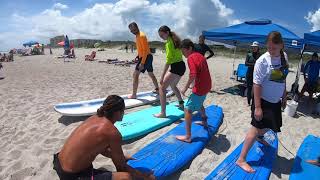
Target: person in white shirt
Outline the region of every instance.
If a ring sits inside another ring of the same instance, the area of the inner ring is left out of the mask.
[[[288,73],[288,64],[287,55],[283,52],[284,44],[281,34],[279,32],[273,31],[267,36],[267,52],[260,56],[255,65],[253,79],[254,100],[251,107],[251,115],[252,119],[251,123],[251,127],[247,133],[241,153],[236,163],[244,170],[251,173],[256,172],[246,161],[246,157],[250,149],[255,141],[258,140],[266,145],[267,142],[257,137],[263,136],[269,129],[279,133],[282,125],[281,105],[282,106],[286,105],[286,77]]]

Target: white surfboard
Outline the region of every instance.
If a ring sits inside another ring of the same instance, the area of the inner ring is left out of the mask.
[[[99,98],[101,99],[96,99],[85,101],[74,102],[68,103],[64,103],[58,104],[54,106],[55,111],[56,111],[65,116],[89,116],[95,114],[96,114],[98,108],[100,108],[106,98]],[[146,92],[142,92],[137,94],[137,99],[128,99],[128,95],[126,95],[120,96],[124,99],[126,108],[130,108],[139,106],[152,103],[158,101],[159,99],[159,95],[150,91]],[[170,90],[166,93],[167,97],[173,96],[174,92]]]

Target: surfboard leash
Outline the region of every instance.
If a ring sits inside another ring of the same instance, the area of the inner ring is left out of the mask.
[[[295,156],[291,151],[287,149],[279,138],[278,139],[278,140],[283,148],[293,156],[294,159],[295,157]]]

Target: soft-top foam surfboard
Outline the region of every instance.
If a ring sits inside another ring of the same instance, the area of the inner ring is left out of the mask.
[[[63,103],[55,105],[54,108],[55,110],[65,116],[87,116],[92,115],[96,113],[98,108],[101,107],[105,99],[106,98],[99,98],[101,99],[96,99],[85,101],[67,103]],[[142,92],[137,94],[137,99],[128,99],[128,95],[126,95],[120,96],[124,99],[126,108],[130,108],[139,106],[152,103],[158,101],[159,99],[159,95],[150,91],[146,92]],[[167,93],[167,97],[171,96],[173,95],[173,91],[168,91]]]
[[[289,179],[292,180],[298,180],[302,179],[311,180],[319,180],[320,178],[320,167],[306,162],[306,160],[320,160],[320,138],[312,135],[308,135],[304,140],[301,145],[298,151],[295,159],[294,162]]]
[[[256,170],[255,173],[248,173],[246,172],[238,166],[235,163],[238,158],[240,154],[242,149],[243,143],[241,144],[218,166],[204,179],[207,180],[221,180],[228,179],[232,180],[257,179],[265,180],[269,179],[272,170],[272,166],[277,154],[278,146],[278,139],[276,134],[272,131],[268,131],[264,136],[264,141],[268,142],[269,146],[264,145],[258,142],[254,143],[247,156],[247,162]]]
[[[223,117],[223,113],[222,108],[214,105],[212,105],[206,108],[206,113],[208,117],[208,124],[210,128],[206,129],[202,126],[192,123],[192,143],[188,143],[180,141],[175,138],[176,135],[181,135],[185,134],[185,122],[181,123],[173,129],[145,147],[132,156],[137,160],[131,160],[127,163],[132,167],[138,169],[143,172],[153,171],[157,179],[163,178],[175,172],[185,165],[197,156],[203,150],[205,146],[211,138],[217,131],[219,127],[222,122]],[[202,120],[199,113],[193,117],[193,121],[197,121]]]
[[[166,106],[166,108],[167,118],[157,118],[152,115],[158,113],[161,111],[161,107],[157,106],[145,109],[135,112],[127,114],[126,114],[121,122],[116,122],[115,125],[121,134],[123,140],[127,140],[135,138],[146,134],[161,128],[174,122],[184,117],[184,111],[179,109],[176,105],[179,103],[170,103],[170,104]]]

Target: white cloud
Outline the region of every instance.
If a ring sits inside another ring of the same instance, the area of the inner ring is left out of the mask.
[[[32,39],[46,43],[48,43],[49,38],[57,35],[68,34],[69,38],[73,39],[78,38],[86,38],[108,40],[123,40],[134,39],[133,35],[129,32],[127,25],[132,21],[136,21],[139,25],[142,31],[146,32],[149,40],[159,40],[157,30],[162,25],[167,25],[182,38],[190,38],[198,36],[205,29],[230,25],[239,22],[239,20],[232,18],[233,10],[227,7],[220,0],[172,0],[174,1],[164,0],[154,4],[148,0],[121,0],[115,3],[97,3],[92,7],[86,9],[70,17],[63,15],[62,10],[69,7],[59,3],[55,4],[52,9],[47,9],[36,15],[24,17],[17,14],[12,15],[12,22],[9,26],[16,30],[15,32],[5,33],[0,33],[0,43],[6,38],[4,34],[8,35],[12,38],[11,47],[16,47],[24,41]]]
[[[320,29],[320,7],[317,11],[313,12],[309,12],[307,16],[305,16],[305,18],[308,22],[308,23],[312,25],[312,27],[311,31],[315,31]]]
[[[68,9],[68,6],[64,4],[59,3],[55,3],[53,6],[53,9],[60,10]]]

